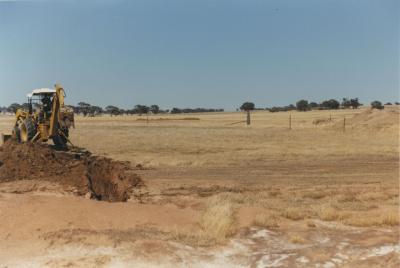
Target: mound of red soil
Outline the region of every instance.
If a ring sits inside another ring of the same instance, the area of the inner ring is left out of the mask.
[[[60,183],[66,189],[74,192],[79,195],[84,195],[88,193],[99,200],[113,201],[125,201],[130,198],[130,194],[134,188],[139,187],[143,185],[142,181],[139,176],[133,173],[129,164],[130,163],[115,161],[111,159],[92,155],[88,152],[79,152],[73,151],[67,152],[57,151],[48,145],[44,144],[35,144],[31,143],[21,144],[11,141],[7,141],[0,149],[0,183],[18,180],[43,180]]]

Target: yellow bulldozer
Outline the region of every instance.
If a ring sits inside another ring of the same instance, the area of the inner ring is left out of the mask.
[[[58,148],[67,148],[67,144],[69,142],[69,131],[70,127],[75,127],[74,122],[74,114],[73,109],[64,105],[65,92],[61,85],[56,84],[54,89],[45,88],[35,89],[27,95],[28,99],[28,109],[18,109],[16,112],[15,123],[11,135],[2,135],[3,144],[7,140],[11,138],[20,142],[38,142],[36,141],[47,142],[50,138]]]

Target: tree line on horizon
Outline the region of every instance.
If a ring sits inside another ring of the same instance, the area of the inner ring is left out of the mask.
[[[269,108],[270,107],[262,108],[256,108],[253,102],[247,102],[243,103],[241,107],[236,110],[242,110],[246,111],[253,110],[266,110],[272,112],[281,112],[292,111],[296,110],[299,111],[322,110],[348,109],[350,108],[356,109],[364,104],[360,103],[358,98],[343,98],[341,103],[335,99],[331,99],[323,101],[319,103],[315,102],[310,102],[304,99],[297,101],[295,105],[294,104],[290,104],[286,106],[276,106]],[[375,109],[383,109],[384,105],[378,100],[371,102],[371,107]],[[388,102],[384,104],[387,105],[392,105],[392,103]],[[395,102],[395,105],[400,105],[400,102]]]
[[[84,116],[94,116],[98,115],[107,114],[112,116],[123,115],[133,115],[135,114],[140,115],[152,113],[153,114],[165,114],[170,113],[172,114],[187,113],[218,112],[224,112],[224,109],[202,108],[177,108],[175,107],[170,110],[169,109],[163,110],[157,105],[136,105],[131,109],[123,109],[118,107],[114,105],[109,105],[104,108],[100,106],[90,104],[86,102],[79,102],[76,106],[72,105],[65,105],[73,109],[74,113],[78,114],[82,114]],[[0,113],[15,113],[19,109],[29,110],[29,103],[25,103],[21,104],[17,103],[13,103],[7,107],[0,107]]]
[[[150,106],[138,104],[131,109],[123,109],[113,105],[109,105],[104,108],[84,102],[80,102],[75,106],[67,105],[74,110],[74,113],[81,114],[84,116],[93,116],[107,114],[112,116],[123,115],[133,115],[135,114],[140,115],[152,113],[153,114],[164,114],[171,113],[169,114],[192,113],[215,112],[224,112],[224,109],[196,108],[177,108],[175,107],[170,110],[169,109],[163,110],[157,105],[150,105]],[[358,98],[343,98],[341,103],[334,99],[325,100],[319,103],[315,102],[310,102],[304,99],[297,101],[295,105],[291,104],[286,106],[278,106],[262,108],[257,108],[253,102],[244,102],[237,111],[242,110],[246,111],[255,110],[266,110],[272,112],[280,112],[297,110],[298,111],[323,110],[346,109],[350,108],[356,109],[364,104],[359,102]],[[0,113],[15,113],[19,109],[29,110],[29,104],[27,103],[20,104],[14,103],[6,107],[0,107]],[[374,101],[370,103],[372,108],[383,109],[384,107],[380,101]],[[400,105],[400,102],[395,102],[394,105]],[[392,105],[392,103],[388,102],[384,105]]]

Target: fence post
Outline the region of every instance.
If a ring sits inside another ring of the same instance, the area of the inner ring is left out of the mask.
[[[330,114],[329,122],[330,121],[332,121],[332,115]]]
[[[344,115],[343,124],[343,132],[345,132],[346,122],[346,118]]]
[[[249,125],[251,124],[250,114],[250,110],[247,110],[247,117],[246,124]]]
[[[293,129],[292,128],[292,121],[291,112],[289,115],[289,130]]]

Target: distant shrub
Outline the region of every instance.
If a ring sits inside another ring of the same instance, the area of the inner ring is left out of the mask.
[[[153,114],[158,114],[160,111],[160,109],[158,105],[151,105],[149,109]]]
[[[340,104],[337,100],[333,99],[329,99],[331,100],[326,100],[321,103],[320,106],[321,107],[325,109],[338,109],[340,106]]]
[[[281,108],[279,107],[271,107],[273,108],[269,108],[267,109],[271,112],[280,112],[281,110]]]
[[[306,111],[310,110],[310,108],[309,104],[307,100],[299,100],[296,104],[296,106],[297,110],[302,111]]]
[[[174,107],[173,109],[172,107],[171,114],[173,114],[182,113],[181,109]]]
[[[388,102],[384,104],[387,105],[389,106],[393,104],[389,102]]]
[[[358,99],[358,98],[349,99],[345,98],[343,98],[342,104],[341,104],[343,108],[350,108],[350,107],[354,109],[357,109],[360,105],[361,107],[361,104]]]
[[[271,112],[283,112],[295,110],[298,108],[292,104],[291,104],[287,106],[278,107],[280,106],[275,106],[271,108],[267,108],[264,110],[267,110]]]
[[[105,108],[106,113],[110,114],[111,116],[113,115],[117,116],[115,115],[120,115],[121,113],[121,109],[117,107],[112,105],[109,105],[106,107]]]
[[[343,108],[350,108],[351,106],[351,101],[349,99],[345,98],[344,97],[341,104]]]
[[[315,102],[310,102],[309,104],[310,108],[315,109],[319,107],[319,104]]]
[[[350,100],[352,108],[355,109],[356,109],[360,106],[363,105],[359,102],[358,98],[355,98]]]
[[[371,103],[371,108],[373,109],[377,109],[381,110],[385,108],[384,107],[380,101],[374,101],[372,102]]]

